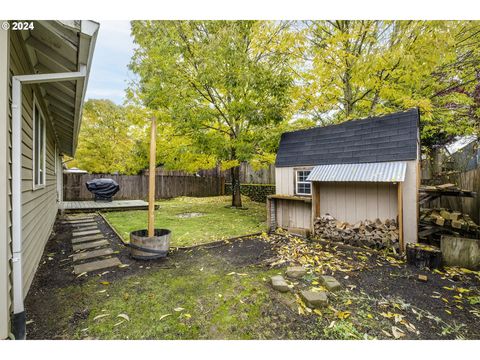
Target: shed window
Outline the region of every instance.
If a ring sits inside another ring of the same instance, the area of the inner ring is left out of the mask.
[[[309,170],[296,170],[296,187],[295,185],[296,194],[301,195],[311,195],[311,182],[306,180],[309,175],[311,171]]]
[[[36,101],[34,101],[34,109],[33,113],[34,117],[33,121],[34,125],[33,131],[34,135],[34,139],[33,160],[33,169],[34,189],[45,185],[45,170],[46,158],[45,153],[46,149],[45,144],[45,120],[42,114]]]

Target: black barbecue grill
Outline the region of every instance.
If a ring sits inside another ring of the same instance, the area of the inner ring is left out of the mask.
[[[91,180],[86,182],[87,189],[95,195],[95,201],[111,202],[113,197],[119,190],[119,185],[112,179],[105,179],[97,179]]]

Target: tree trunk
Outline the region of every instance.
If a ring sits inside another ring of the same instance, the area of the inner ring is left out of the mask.
[[[240,166],[236,166],[232,168],[231,169],[232,193],[232,207],[242,207],[242,203],[240,189]]]

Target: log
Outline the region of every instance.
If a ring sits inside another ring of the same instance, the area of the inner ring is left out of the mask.
[[[437,269],[441,267],[442,263],[442,254],[439,248],[430,245],[422,244],[416,243],[418,244],[407,244],[406,251],[407,259],[407,263],[411,265],[415,266],[421,269],[427,268],[432,269]]]

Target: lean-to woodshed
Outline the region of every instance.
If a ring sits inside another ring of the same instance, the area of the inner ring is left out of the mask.
[[[313,232],[315,219],[328,214],[335,219],[340,229],[344,226],[364,222],[392,222],[392,229],[395,225],[400,245],[417,241],[419,167],[420,151],[419,128],[419,113],[416,108],[407,111],[382,116],[344,122],[340,124],[285,133],[282,135],[276,160],[276,194],[269,197],[267,204],[270,228],[280,227],[296,232]]]

